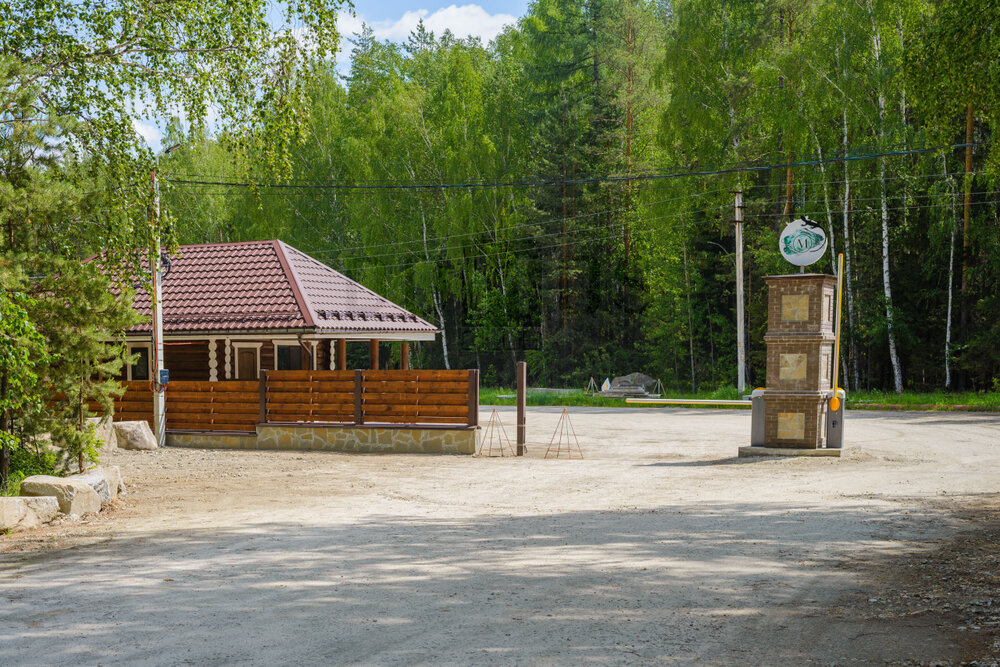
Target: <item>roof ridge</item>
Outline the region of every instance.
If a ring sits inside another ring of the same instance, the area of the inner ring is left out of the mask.
[[[285,247],[291,247],[276,239],[270,241],[277,256],[283,272],[290,285],[296,302],[306,325],[312,327],[316,326],[313,316],[311,305],[308,300],[298,281],[298,277],[285,252]]]

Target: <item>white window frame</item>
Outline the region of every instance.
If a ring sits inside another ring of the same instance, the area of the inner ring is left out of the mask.
[[[130,356],[134,348],[144,348],[147,352],[147,377],[152,379],[152,365],[153,361],[152,354],[152,346],[151,342],[126,342]],[[127,372],[126,376],[128,381],[133,381],[132,372],[133,364],[128,364],[126,368]]]
[[[249,379],[255,380],[260,377],[261,367],[261,352],[262,342],[249,342],[233,341],[231,344],[234,349],[233,375],[236,380],[249,378],[239,378],[239,349],[255,349],[256,371],[255,377]]]

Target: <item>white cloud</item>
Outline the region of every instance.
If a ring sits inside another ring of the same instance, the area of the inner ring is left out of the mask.
[[[159,149],[163,135],[160,129],[153,123],[141,121],[133,118],[132,124],[135,131],[154,151]]]
[[[369,21],[362,15],[352,16],[345,13],[338,18],[338,28],[343,35],[347,36],[361,32],[363,22],[371,27],[376,38],[381,40],[404,41],[422,19],[427,30],[438,36],[448,29],[459,38],[473,36],[482,38],[484,42],[496,37],[506,25],[513,24],[518,18],[509,14],[491,14],[475,3],[460,6],[452,5],[431,12],[425,8],[406,12],[396,20]]]

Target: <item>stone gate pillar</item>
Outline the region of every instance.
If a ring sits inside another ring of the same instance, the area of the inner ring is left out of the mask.
[[[768,329],[765,336],[767,376],[763,397],[765,409],[764,446],[776,448],[815,449],[825,445],[824,419],[831,379],[834,336],[834,300],[836,280],[833,276],[818,274],[794,274],[765,277],[769,288]]]

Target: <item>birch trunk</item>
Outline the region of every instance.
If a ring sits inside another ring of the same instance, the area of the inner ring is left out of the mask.
[[[848,325],[849,329],[848,336],[851,361],[852,379],[854,390],[860,389],[860,383],[856,344],[854,336],[854,307],[851,264],[852,255],[849,228],[850,191],[849,162],[844,161],[843,236],[845,252],[845,286],[847,294]],[[848,149],[848,134],[847,111],[845,106],[843,110],[843,146],[845,153]]]
[[[697,386],[695,368],[693,325],[693,320],[690,295],[691,293],[688,269],[688,263],[686,251],[686,245],[682,244],[684,274],[687,303],[689,331],[688,330],[692,393],[697,393]]]
[[[949,181],[949,195],[952,220],[950,236],[948,275],[947,307],[946,316],[946,332],[944,350],[945,380],[944,385],[946,389],[950,388],[951,382],[950,355],[952,310],[953,302],[954,268],[955,238],[956,234],[957,218],[955,209],[956,193],[953,180],[948,177],[947,170],[947,158],[943,157],[943,177]]]
[[[882,235],[882,265],[887,334],[893,378],[894,391],[902,394],[903,387],[901,370],[899,364],[896,347],[890,274],[888,217],[885,157],[880,157],[879,162],[879,175]],[[879,83],[877,94],[879,117],[879,137],[880,145],[884,145],[886,102],[884,93]],[[873,37],[873,47],[877,68],[881,70],[881,40],[874,12],[872,9]]]
[[[451,370],[449,355],[446,325],[446,321],[442,305],[441,297],[436,285],[432,285],[432,300],[438,319],[441,330],[442,351],[445,368]],[[425,258],[428,262],[431,262],[429,250],[427,243],[426,217],[422,202],[419,207],[421,218],[423,247]]]

